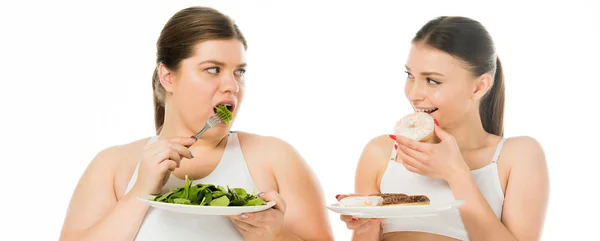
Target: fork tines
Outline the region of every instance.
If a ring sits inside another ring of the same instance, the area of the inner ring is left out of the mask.
[[[213,127],[217,125],[222,123],[223,122],[219,116],[215,114],[216,115],[211,116],[208,121],[209,125],[211,125]]]

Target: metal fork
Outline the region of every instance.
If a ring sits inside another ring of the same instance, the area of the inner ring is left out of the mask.
[[[223,122],[216,113],[208,119],[203,129],[194,135],[192,137],[196,139],[199,139],[200,136],[209,129],[214,127],[222,123]]]

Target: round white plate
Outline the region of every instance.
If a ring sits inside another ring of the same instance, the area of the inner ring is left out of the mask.
[[[244,213],[249,213],[263,211],[273,207],[276,203],[273,201],[267,202],[266,205],[256,206],[229,206],[225,207],[221,206],[207,206],[191,205],[179,204],[167,203],[152,201],[156,196],[149,195],[148,196],[138,197],[138,200],[148,204],[152,207],[165,210],[182,213],[200,215],[219,215],[223,216],[234,215],[240,215]]]
[[[436,215],[441,212],[458,208],[464,204],[465,201],[457,200],[446,203],[434,203],[427,205],[417,205],[395,206],[376,206],[354,207],[340,207],[338,203],[327,205],[326,207],[332,211],[340,214],[349,215],[358,218],[392,218],[409,217],[432,216]]]

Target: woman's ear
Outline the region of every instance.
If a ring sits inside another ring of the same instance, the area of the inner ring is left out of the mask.
[[[486,73],[477,78],[475,88],[473,94],[473,98],[477,100],[481,99],[491,88],[493,85],[493,78],[490,73]]]
[[[166,91],[167,92],[172,92],[173,88],[173,77],[174,75],[164,64],[160,63],[158,67],[158,77],[160,78],[160,82],[163,87]]]

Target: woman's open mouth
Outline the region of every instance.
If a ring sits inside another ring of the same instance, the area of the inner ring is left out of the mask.
[[[223,105],[231,112],[233,112],[234,108],[235,107],[231,104],[227,104],[223,103],[224,104],[219,104],[213,107],[213,110],[216,114],[217,112],[217,106]]]
[[[438,108],[433,108],[421,109],[415,108],[415,111],[418,112],[424,112],[428,114],[430,114],[438,110]]]

